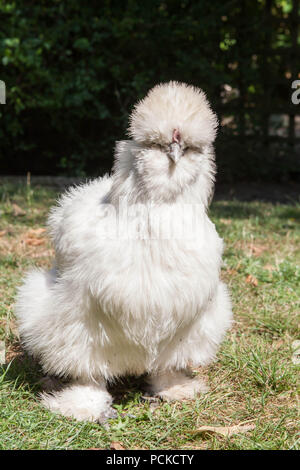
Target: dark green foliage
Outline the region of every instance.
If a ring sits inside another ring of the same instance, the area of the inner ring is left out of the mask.
[[[1,126],[0,173],[70,174],[74,175],[99,174],[111,168],[114,141],[125,137],[128,114],[136,100],[144,95],[149,88],[161,81],[176,80],[187,82],[204,88],[220,117],[228,118],[228,123],[220,131],[217,143],[219,178],[225,180],[240,178],[264,178],[289,179],[300,175],[293,135],[286,141],[273,142],[269,137],[266,123],[270,114],[292,108],[295,114],[295,105],[291,105],[291,83],[294,77],[296,55],[288,54],[293,46],[292,0],[207,1],[169,0],[117,1],[113,0],[91,1],[41,0],[37,2],[21,0],[0,1],[0,54],[1,66],[0,79],[5,82],[7,91],[6,105],[0,107]],[[238,97],[233,90],[226,98],[223,93],[225,84],[240,91]]]

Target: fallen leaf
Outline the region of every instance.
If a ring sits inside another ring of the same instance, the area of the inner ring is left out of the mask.
[[[222,223],[226,225],[230,225],[232,222],[232,220],[230,219],[225,219],[221,218],[220,221]]]
[[[259,257],[266,249],[266,247],[258,245],[251,245],[251,248],[250,249],[254,256]]]
[[[235,269],[227,268],[226,273],[228,273],[230,275],[235,275],[237,274],[237,270]]]
[[[44,228],[39,228],[37,229],[31,229],[27,232],[27,236],[30,238],[39,237],[40,235],[45,233],[46,231],[46,229]]]
[[[254,276],[250,275],[248,275],[246,279],[246,281],[247,283],[252,285],[256,287],[258,286],[258,281]]]
[[[43,244],[47,241],[46,240],[45,238],[38,239],[34,238],[28,238],[24,240],[27,245],[34,246],[38,246]]]
[[[6,230],[2,230],[1,232],[0,230],[0,237],[4,236],[7,232]]]
[[[225,427],[207,426],[203,426],[194,431],[193,432],[193,433],[197,434],[199,433],[212,434],[218,434],[227,437],[229,437],[235,434],[248,432],[249,431],[254,429],[256,425],[252,424],[248,424],[250,425],[237,425]]]
[[[125,449],[122,442],[111,442],[110,447],[111,450],[125,450]]]
[[[19,343],[14,343],[9,345],[5,355],[6,363],[8,363],[15,359],[22,359],[24,353],[22,349],[21,348]]]
[[[14,216],[22,216],[26,215],[26,211],[25,211],[16,204],[14,202],[12,205],[12,212]]]

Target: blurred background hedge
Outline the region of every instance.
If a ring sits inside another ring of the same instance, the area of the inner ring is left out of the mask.
[[[128,115],[134,103],[159,81],[178,80],[200,86],[206,91],[222,123],[216,145],[220,180],[233,181],[245,179],[287,181],[299,179],[300,105],[291,104],[292,81],[300,77],[299,0],[247,0],[241,1],[205,0],[82,1],[45,0],[33,1],[0,1],[0,46],[1,66],[0,79],[6,83],[6,104],[0,106],[0,174],[23,174],[29,171],[34,174],[85,175],[101,174],[111,168],[114,142],[125,137]]]

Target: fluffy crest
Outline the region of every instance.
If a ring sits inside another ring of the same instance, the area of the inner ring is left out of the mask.
[[[180,133],[183,143],[188,146],[199,147],[210,144],[214,141],[218,125],[218,121],[216,116],[211,109],[208,101],[204,92],[198,88],[182,83],[173,81],[163,84],[159,84],[150,90],[145,98],[136,104],[130,117],[129,135],[136,141],[140,143],[154,143],[164,145],[172,143],[175,130]]]

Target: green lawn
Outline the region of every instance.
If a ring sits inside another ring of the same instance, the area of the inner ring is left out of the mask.
[[[82,423],[53,414],[42,408],[38,401],[39,381],[42,376],[39,367],[24,355],[19,345],[13,312],[16,288],[25,272],[31,266],[50,266],[53,250],[43,229],[49,208],[54,202],[58,194],[55,190],[2,182],[0,193],[0,338],[6,344],[6,363],[0,367],[0,449],[82,449],[95,448],[108,449],[117,442],[127,449],[298,449],[300,440],[297,424],[299,413],[297,405],[297,385],[299,390],[299,368],[293,355],[293,342],[299,338],[300,258],[300,203],[292,200],[290,205],[277,205],[259,202],[218,201],[211,206],[211,216],[226,244],[222,274],[231,289],[236,323],[224,341],[215,364],[200,370],[210,383],[210,392],[194,401],[170,404],[143,399],[138,387],[139,379],[128,378],[121,384],[116,385],[113,391],[116,397],[115,406],[119,413],[118,419],[110,421],[109,427],[104,428],[96,424]],[[231,426],[239,424],[250,425],[249,431],[227,437],[217,433],[196,433],[200,426]]]

